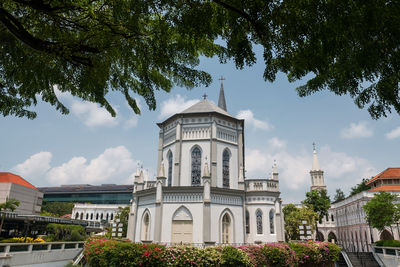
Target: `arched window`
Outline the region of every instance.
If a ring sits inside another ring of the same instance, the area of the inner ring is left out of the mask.
[[[99,214],[97,212],[96,216],[96,220],[100,219],[99,218]]]
[[[229,188],[229,164],[230,154],[228,150],[229,149],[225,149],[223,153],[223,165],[222,163],[223,169],[223,187],[225,188]]]
[[[83,220],[83,211],[80,215],[80,220]]]
[[[100,220],[103,220],[103,212],[100,216]]]
[[[249,217],[249,213],[247,209],[245,214],[246,226],[246,234],[249,234],[250,232],[250,228]]]
[[[200,151],[199,147],[196,147],[192,150],[191,157],[192,157],[192,161],[191,182],[192,186],[199,186],[201,183],[201,149]]]
[[[260,209],[259,208],[256,212],[256,218],[257,230],[257,234],[263,234],[263,226],[262,217],[262,213]]]
[[[90,218],[90,220],[93,220],[93,213],[91,213]]]
[[[274,210],[271,209],[269,213],[270,230],[270,233],[273,234],[274,234],[275,230],[274,232]]]
[[[111,216],[110,220],[113,220],[114,216],[113,212],[112,214],[111,212]]]
[[[86,220],[88,220],[89,216],[88,212],[86,215]]]
[[[230,243],[230,226],[231,222],[230,217],[228,214],[229,213],[225,213],[222,220],[222,243]]]
[[[146,213],[143,218],[143,230],[142,234],[143,236],[142,240],[149,240],[149,232],[150,220],[149,215],[146,211]]]
[[[109,218],[109,214],[107,212],[106,216],[106,220],[107,222]]]
[[[331,214],[331,221],[334,222],[334,216],[335,215]]]
[[[75,218],[76,219],[80,218],[79,217],[79,213],[77,211]]]
[[[171,186],[172,184],[172,172],[173,160],[173,156],[171,151],[169,151],[168,154],[167,159],[168,157],[168,186]]]

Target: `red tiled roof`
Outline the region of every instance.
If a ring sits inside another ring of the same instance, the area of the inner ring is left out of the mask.
[[[0,183],[12,183],[27,187],[32,188],[37,190],[37,188],[31,184],[21,177],[17,175],[7,172],[0,172]]]
[[[384,185],[374,188],[373,188],[368,191],[400,191],[400,185]]]
[[[387,169],[377,175],[371,179],[366,183],[367,185],[372,183],[372,182],[377,180],[380,179],[396,178],[400,178],[400,168],[387,168]]]

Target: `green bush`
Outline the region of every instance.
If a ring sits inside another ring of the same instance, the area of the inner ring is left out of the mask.
[[[85,244],[85,258],[89,266],[107,266],[111,267],[124,266],[177,266],[181,267],[188,266],[253,266],[282,267],[329,266],[338,258],[339,248],[335,245],[331,243],[325,242],[316,243],[312,242],[306,243],[274,243],[262,245],[250,245],[238,247],[229,246],[219,247],[211,247],[202,249],[189,246],[167,247],[162,245],[121,242],[113,240],[101,239],[90,239]]]
[[[47,236],[46,241],[84,241],[86,237],[86,233],[84,227],[80,225],[72,225],[58,224],[52,223],[47,225],[46,230],[47,232]]]
[[[378,241],[374,243],[376,246],[389,247],[400,247],[400,241],[398,240],[382,240]]]

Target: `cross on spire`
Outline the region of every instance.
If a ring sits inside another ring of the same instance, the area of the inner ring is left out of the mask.
[[[203,96],[202,96],[204,100],[206,99],[208,95],[207,95],[205,92]]]
[[[222,76],[219,77],[221,78],[217,79],[221,81],[221,85],[222,83],[224,82],[222,81],[227,79]]]
[[[316,150],[316,145],[314,141],[312,145],[313,145],[313,150]]]

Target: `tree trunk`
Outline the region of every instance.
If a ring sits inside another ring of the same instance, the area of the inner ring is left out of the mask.
[[[318,220],[316,223],[316,236],[315,240],[318,241],[320,241],[318,237]]]

